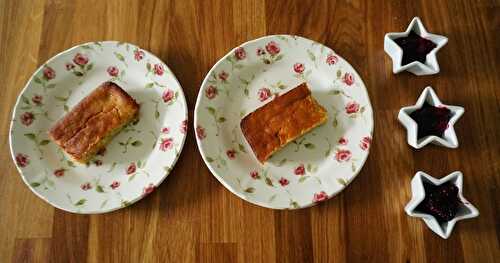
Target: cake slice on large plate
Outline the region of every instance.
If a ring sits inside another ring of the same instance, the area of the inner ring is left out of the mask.
[[[302,83],[288,92],[277,97],[273,100],[244,117],[240,124],[242,131],[258,160],[262,163],[269,159],[275,152],[282,148],[287,144],[325,122],[328,118],[326,110],[312,97],[310,89],[306,83]]]
[[[49,137],[53,141],[69,156],[74,160],[81,163],[86,163],[101,149],[108,143],[110,139],[126,125],[137,117],[139,109],[139,104],[126,92],[113,82],[105,82],[98,87],[82,100],[68,113],[56,123],[52,127],[49,131]]]

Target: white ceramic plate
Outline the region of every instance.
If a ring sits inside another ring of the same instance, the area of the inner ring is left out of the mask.
[[[187,123],[187,110],[185,98],[181,86],[171,71],[160,59],[148,52],[132,44],[107,41],[83,44],[67,50],[55,56],[36,70],[21,93],[14,108],[10,131],[11,154],[24,181],[35,194],[57,208],[76,213],[104,213],[126,206],[140,199],[155,189],[169,173],[182,150],[186,135]],[[56,121],[100,84],[109,80],[114,81],[130,94],[141,105],[138,122],[128,126],[112,139],[105,151],[86,166],[70,162],[55,144],[48,140],[47,131]]]
[[[355,177],[359,172],[367,158],[372,136],[373,126],[372,109],[366,89],[360,77],[348,63],[328,47],[314,41],[300,37],[285,35],[263,37],[243,44],[231,51],[215,64],[203,82],[198,96],[194,115],[198,146],[205,162],[213,174],[225,187],[238,196],[252,203],[269,208],[282,209],[290,209],[306,207],[327,199],[342,191]],[[281,94],[305,81],[311,87],[313,95],[328,111],[329,119],[327,123],[298,139],[277,153],[263,165],[258,162],[240,129],[240,121],[247,114],[270,101],[277,94]]]

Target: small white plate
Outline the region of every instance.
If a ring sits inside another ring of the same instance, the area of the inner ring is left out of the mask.
[[[126,206],[140,199],[155,189],[166,177],[177,160],[185,141],[187,125],[187,106],[181,86],[169,68],[159,59],[150,53],[131,44],[111,41],[81,44],[56,55],[36,70],[21,93],[14,108],[10,131],[10,140],[11,154],[23,180],[35,194],[57,208],[71,212],[88,214],[109,212]],[[56,121],[100,84],[109,80],[114,81],[125,90],[141,105],[138,122],[128,126],[112,139],[105,152],[98,156],[87,166],[74,163],[68,160],[55,144],[48,140],[47,131]]]
[[[291,209],[307,207],[331,197],[343,190],[359,172],[367,157],[372,138],[373,124],[372,109],[366,89],[360,77],[351,66],[331,49],[317,42],[297,36],[283,35],[276,35],[261,38],[245,43],[231,51],[216,63],[206,76],[199,91],[194,115],[198,146],[205,162],[216,178],[228,189],[241,198],[257,205],[277,209]],[[263,165],[259,163],[245,139],[240,128],[240,121],[247,114],[270,101],[274,95],[284,93],[303,82],[307,82],[312,90],[313,97],[328,110],[328,122],[296,140],[278,152]]]

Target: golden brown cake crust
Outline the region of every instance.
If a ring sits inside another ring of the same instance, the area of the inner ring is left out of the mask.
[[[291,141],[299,137],[327,120],[327,112],[312,96],[310,91],[306,83],[303,83],[286,93],[277,97],[270,102],[244,117],[240,124],[243,133],[259,161],[264,162],[275,152]]]
[[[68,113],[61,119],[55,123],[49,131],[49,137],[76,161],[85,163],[99,150],[104,146],[103,141],[107,139],[129,122],[135,118],[139,110],[139,106],[133,98],[116,84],[112,82],[105,82],[98,87],[82,100]]]

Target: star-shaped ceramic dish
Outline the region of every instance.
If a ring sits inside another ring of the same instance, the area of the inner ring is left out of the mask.
[[[387,33],[384,38],[384,50],[391,58],[393,62],[393,73],[396,74],[406,70],[416,75],[430,75],[438,73],[440,69],[436,56],[437,51],[443,47],[448,42],[448,38],[440,35],[432,34],[427,31],[419,18],[415,17],[404,32],[395,32]],[[393,40],[398,38],[405,37],[409,35],[412,30],[418,35],[435,43],[436,47],[429,52],[426,57],[426,64],[417,61],[412,62],[402,66],[403,52],[402,48]]]
[[[405,208],[406,213],[410,216],[415,217],[422,218],[428,227],[434,232],[446,240],[449,237],[456,223],[457,222],[464,219],[473,218],[479,216],[479,211],[469,202],[463,197],[462,188],[463,190],[463,176],[460,171],[456,171],[440,179],[437,179],[421,171],[416,173],[411,182],[412,198]],[[454,218],[447,222],[440,224],[434,216],[418,211],[417,207],[424,200],[426,195],[423,182],[437,186],[450,182],[458,187],[458,196],[462,204],[460,204],[457,212]]]
[[[432,87],[428,86],[422,92],[415,105],[401,108],[398,115],[398,120],[404,125],[407,130],[407,140],[408,144],[417,149],[419,149],[430,143],[450,148],[458,148],[458,140],[454,129],[454,125],[458,119],[464,114],[464,108],[457,106],[443,104],[437,96]],[[448,125],[442,137],[431,135],[418,139],[418,124],[410,116],[411,113],[418,109],[422,108],[425,102],[436,107],[447,107],[451,112],[451,117],[448,123]]]

